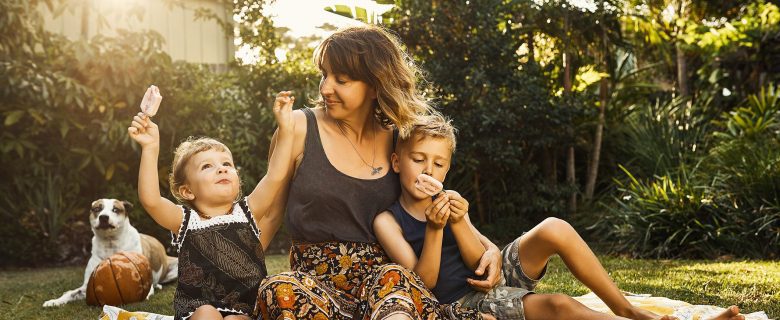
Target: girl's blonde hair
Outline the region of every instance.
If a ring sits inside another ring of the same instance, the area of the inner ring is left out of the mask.
[[[398,128],[400,137],[408,136],[418,116],[427,114],[433,109],[417,87],[419,81],[423,80],[422,73],[410,57],[401,47],[400,41],[386,30],[377,26],[367,25],[341,29],[324,40],[318,47],[314,55],[315,64],[323,70],[323,63],[327,63],[332,73],[347,75],[352,79],[365,82],[376,90],[378,104],[375,107],[375,115],[382,125],[387,126],[393,124]],[[325,106],[324,99],[320,97],[314,102],[319,106]]]
[[[174,156],[172,164],[172,171],[169,176],[169,184],[172,195],[181,203],[183,203],[194,209],[194,204],[183,197],[179,190],[187,181],[186,172],[185,168],[190,159],[196,154],[205,151],[212,150],[229,153],[232,158],[232,153],[226,145],[212,138],[204,137],[197,138],[190,136],[178,146],[174,152]],[[241,191],[239,186],[239,191],[236,200],[240,197]]]

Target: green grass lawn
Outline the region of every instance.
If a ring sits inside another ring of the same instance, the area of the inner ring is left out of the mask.
[[[711,304],[723,306],[738,303],[746,313],[764,309],[772,319],[780,316],[780,262],[733,262],[636,260],[632,259],[602,257],[602,261],[621,289],[638,293],[648,293],[698,304]],[[42,303],[46,300],[57,297],[64,291],[75,288],[82,282],[83,266],[26,270],[0,271],[0,319],[98,319],[100,308],[87,306],[83,302],[74,302],[58,308],[41,308]],[[587,294],[587,289],[581,285],[567,272],[565,267],[559,259],[554,259],[544,280],[540,284],[539,291],[545,293],[557,292],[572,295]],[[129,310],[140,310],[172,315],[171,303],[176,285],[168,284],[148,301],[124,306]],[[275,273],[289,269],[287,256],[275,255],[267,257],[269,272]]]

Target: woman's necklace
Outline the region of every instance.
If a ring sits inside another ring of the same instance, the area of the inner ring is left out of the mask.
[[[373,148],[372,155],[372,160],[371,164],[364,160],[360,153],[355,146],[350,140],[347,136],[346,133],[339,123],[336,124],[339,130],[342,135],[348,142],[361,160],[365,165],[370,167],[372,176],[377,174],[382,171],[383,167],[374,167],[375,155],[375,148],[376,150],[375,142],[375,138],[376,132],[374,129],[374,123],[372,120],[372,129],[373,135],[372,144]]]

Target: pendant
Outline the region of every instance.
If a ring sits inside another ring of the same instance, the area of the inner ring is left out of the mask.
[[[384,168],[382,167],[375,167],[377,168],[372,167],[371,175],[375,175],[379,173]]]

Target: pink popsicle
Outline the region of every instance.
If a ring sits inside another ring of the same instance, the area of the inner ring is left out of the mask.
[[[429,175],[425,174],[418,175],[415,183],[415,187],[419,190],[431,196],[435,196],[441,192],[443,188],[443,184],[439,181]]]
[[[148,116],[153,117],[157,112],[163,97],[160,94],[159,89],[155,85],[151,85],[146,91],[141,103],[140,107],[142,112]]]

